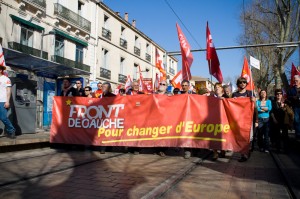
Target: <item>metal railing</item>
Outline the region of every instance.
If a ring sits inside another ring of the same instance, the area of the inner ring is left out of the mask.
[[[126,76],[122,74],[118,74],[118,81],[122,83],[126,83],[127,76],[126,78]]]
[[[145,53],[145,59],[149,62],[151,62],[151,55],[150,55],[147,53]]]
[[[107,79],[111,79],[111,71],[107,69],[100,67],[100,77],[102,77]]]
[[[69,67],[80,69],[85,71],[90,72],[90,66],[86,65],[82,63],[71,60],[57,55],[52,55],[51,57],[51,61],[53,61]]]
[[[39,8],[41,8],[45,9],[46,7],[46,0],[23,0],[23,1],[28,3]]]
[[[58,15],[59,16],[67,21],[72,23],[80,27],[84,30],[88,31],[89,33],[91,30],[91,23],[90,21],[86,19],[69,9],[61,5],[62,4],[55,3],[54,6],[54,14]]]
[[[110,40],[111,40],[111,31],[102,27],[102,36],[107,39]]]
[[[169,68],[169,73],[173,74],[174,76],[175,74],[175,70],[173,68]]]
[[[134,46],[134,54],[135,54],[139,56],[140,56],[140,49],[138,47]]]
[[[120,38],[120,46],[126,49],[127,49],[127,41],[124,39]]]
[[[19,43],[15,42],[8,42],[8,48],[22,52],[26,54],[28,54],[38,57],[40,57],[41,53],[41,50],[36,49]],[[47,60],[48,58],[48,53],[44,51],[42,53],[42,58]]]

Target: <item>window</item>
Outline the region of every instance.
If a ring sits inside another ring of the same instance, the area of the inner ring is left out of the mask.
[[[150,51],[151,53],[150,45],[148,42],[146,45],[146,53],[151,54]]]
[[[83,48],[85,48],[81,45],[77,44],[76,47],[76,62],[83,63]]]
[[[124,39],[125,39],[125,29],[122,25],[121,27],[121,38]]]
[[[64,39],[58,35],[56,35],[55,38],[55,55],[62,57],[64,57]]]
[[[78,1],[78,15],[80,15],[81,17],[82,13],[82,8],[84,4],[82,2]]]
[[[108,64],[107,66],[108,58],[108,50],[107,50],[103,48],[102,49],[102,59],[103,63],[102,61],[102,67],[106,69],[108,69]]]
[[[34,30],[31,28],[27,26],[23,25],[21,27],[21,39],[20,43],[26,46],[33,47],[33,36]]]
[[[125,67],[124,69],[125,58],[121,57],[120,60],[120,74],[126,75],[125,74]]]
[[[133,79],[137,80],[137,72],[138,64],[134,64],[133,73]]]
[[[135,37],[135,47],[138,47],[139,49],[139,40],[138,42],[139,39],[136,35]]]
[[[105,15],[104,16],[104,28],[107,29],[108,29],[108,23],[109,17]]]

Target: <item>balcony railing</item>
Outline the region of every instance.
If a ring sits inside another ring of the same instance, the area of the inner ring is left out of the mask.
[[[104,68],[100,67],[100,77],[106,78],[107,79],[111,79],[111,71]]]
[[[46,0],[23,0],[23,1],[28,3],[36,7],[44,9],[46,8]]]
[[[91,22],[84,18],[79,15],[78,14],[63,6],[61,4],[55,3],[54,6],[54,14],[58,15],[59,16],[65,20],[72,23],[86,31],[90,32],[91,30]]]
[[[125,75],[121,74],[119,74],[118,77],[118,81],[122,83],[126,83],[126,81],[127,77]]]
[[[173,74],[174,76],[175,74],[175,70],[173,68],[169,68],[169,73]]]
[[[139,56],[140,56],[140,49],[138,47],[134,46],[134,54],[135,54]]]
[[[146,60],[149,62],[151,62],[151,54],[150,56],[147,52],[145,55]]]
[[[127,41],[124,39],[120,38],[120,46],[126,49],[127,49]]]
[[[90,66],[86,65],[82,63],[78,62],[68,59],[65,58],[57,55],[53,55],[52,57],[51,55],[51,61],[53,61],[69,67],[80,69],[85,71],[90,72]]]
[[[110,40],[111,40],[111,31],[102,27],[102,36],[107,39]]]
[[[8,42],[8,48],[22,52],[26,54],[28,54],[38,57],[40,57],[41,53],[41,50],[36,49],[19,43],[15,42]],[[42,58],[47,60],[48,58],[48,53],[44,51],[42,53]]]

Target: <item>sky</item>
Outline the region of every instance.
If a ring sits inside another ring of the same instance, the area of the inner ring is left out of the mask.
[[[240,20],[240,16],[243,10],[243,1],[245,6],[251,2],[251,0],[212,0],[206,1],[202,0],[103,0],[103,3],[116,12],[120,12],[120,15],[124,17],[124,12],[128,13],[130,23],[134,18],[136,21],[136,27],[168,52],[180,51],[178,36],[176,28],[176,23],[178,23],[193,50],[206,48],[206,23],[208,21],[215,48],[220,47],[239,46],[239,39],[244,30]],[[236,79],[241,73],[243,65],[243,59],[245,55],[245,50],[241,49],[232,49],[228,50],[218,50],[217,52],[220,63],[220,67],[223,75],[224,83],[231,81],[235,82]],[[191,69],[192,76],[198,76],[210,78],[207,60],[206,59],[206,51],[200,52],[193,52],[194,60]],[[178,71],[182,69],[181,56],[175,56],[178,60]],[[172,9],[167,5],[166,1],[169,3]],[[213,81],[217,80],[213,76]],[[176,16],[172,10],[175,10]]]

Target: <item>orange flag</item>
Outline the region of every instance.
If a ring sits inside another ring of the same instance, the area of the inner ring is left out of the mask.
[[[181,88],[181,81],[183,80],[182,77],[182,70],[180,70],[174,77],[171,81],[171,85],[172,84],[174,88]]]
[[[244,58],[244,62],[242,71],[241,76],[242,77],[243,77],[247,80],[248,84],[246,88],[248,90],[254,90],[254,85],[252,77],[252,74],[248,64],[247,58],[245,56]]]
[[[160,72],[160,81],[165,80],[166,78],[166,72],[164,68],[163,63],[162,57],[161,57],[157,48],[155,49],[156,51],[156,55],[155,59],[156,67]]]

